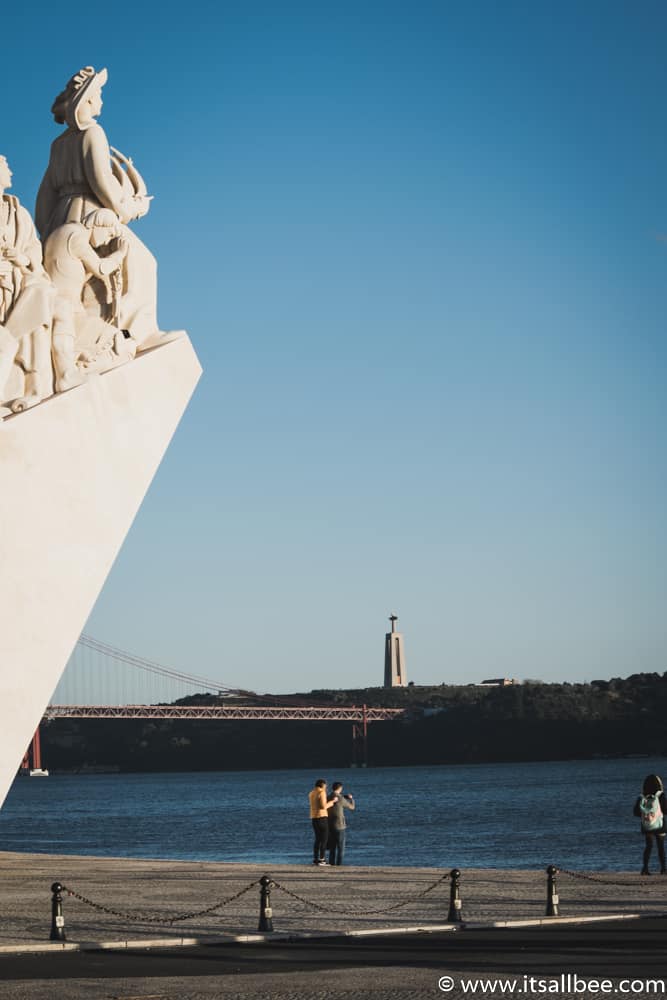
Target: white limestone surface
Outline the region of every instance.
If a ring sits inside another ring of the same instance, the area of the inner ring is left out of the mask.
[[[40,406],[0,421],[0,806],[4,800],[25,751],[40,720],[200,376],[201,368],[186,334],[148,351],[127,365],[96,376],[83,385],[44,401]]]

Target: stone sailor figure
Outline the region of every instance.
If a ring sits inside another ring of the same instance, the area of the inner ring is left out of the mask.
[[[128,246],[123,266],[118,326],[129,333],[140,347],[147,347],[160,338],[157,321],[157,264],[151,253],[126,224],[145,215],[151,206],[142,179],[129,160],[110,148],[104,130],[96,121],[102,110],[102,89],[107,80],[106,68],[97,73],[90,65],[73,76],[55,100],[51,109],[56,122],[68,126],[52,143],[49,162],[37,196],[35,220],[43,242],[60,226],[69,223],[80,223],[96,209],[105,208],[113,211],[121,224],[122,237]],[[84,291],[84,308],[93,315],[102,316],[106,310],[99,284],[90,283]]]
[[[85,285],[95,276],[106,289],[105,298],[114,315],[119,305],[115,303],[116,277],[121,269],[128,246],[120,235],[121,226],[111,209],[98,209],[87,216],[83,223],[67,223],[54,230],[44,244],[44,266],[56,290],[52,335],[52,350],[57,392],[65,391],[83,382],[88,372],[108,369],[133,357],[136,345],[131,338],[126,340],[121,330],[100,318],[85,313],[82,302]],[[107,251],[104,257],[98,252],[103,248]]]
[[[12,174],[5,157],[0,154],[0,411],[7,406],[15,413],[35,405],[53,392],[51,361],[51,321],[54,292],[42,265],[42,250],[29,214],[16,197],[4,193],[11,186]]]

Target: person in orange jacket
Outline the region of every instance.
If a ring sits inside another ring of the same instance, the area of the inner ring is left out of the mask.
[[[327,799],[327,782],[323,779],[317,779],[313,788],[309,794],[310,816],[315,836],[313,864],[323,866],[327,866],[326,853],[329,833],[328,814],[328,809],[338,801],[337,795]]]

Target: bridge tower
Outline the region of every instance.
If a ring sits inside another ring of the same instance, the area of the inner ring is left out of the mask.
[[[404,654],[404,638],[402,633],[396,631],[397,616],[393,613],[389,619],[391,623],[391,631],[385,635],[385,659],[384,684],[385,688],[406,686],[407,681],[406,676]]]

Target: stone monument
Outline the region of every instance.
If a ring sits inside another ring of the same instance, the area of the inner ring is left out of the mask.
[[[86,67],[72,77],[51,107],[56,122],[67,126],[52,144],[49,162],[39,190],[35,216],[41,242],[27,210],[7,191],[13,178],[6,158],[0,155],[0,468],[3,486],[0,503],[0,805],[6,793],[202,371],[185,331],[162,333],[157,324],[157,266],[152,254],[127,226],[148,211],[152,200],[133,161],[110,146],[98,120],[108,71]]]
[[[397,615],[392,614],[389,619],[391,623],[391,631],[385,635],[385,656],[384,687],[405,686],[407,682],[406,678],[404,654],[404,636],[396,630]]]

